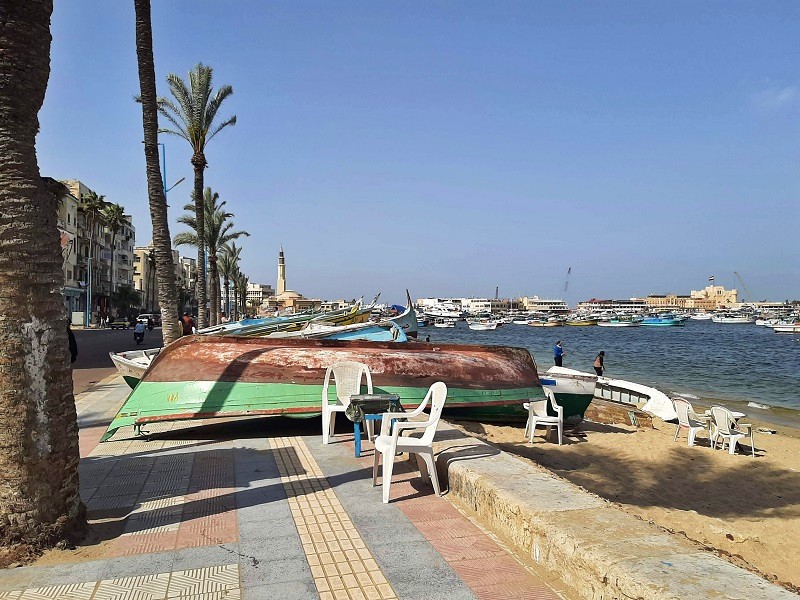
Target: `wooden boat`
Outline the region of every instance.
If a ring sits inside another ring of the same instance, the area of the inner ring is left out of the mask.
[[[347,325],[368,322],[372,308],[371,306],[363,307],[358,303],[351,307],[327,313],[319,313],[315,315],[298,315],[294,318],[289,318],[276,322],[272,322],[243,327],[233,331],[226,331],[224,335],[248,337],[262,337],[280,331],[297,331],[303,328],[308,322],[323,321],[332,325]]]
[[[404,331],[406,336],[410,338],[416,338],[418,335],[418,319],[408,290],[406,290],[407,298],[407,304],[404,310],[394,317],[390,317],[388,320],[394,323]]]
[[[570,320],[566,320],[564,325],[573,326],[593,326],[597,325],[598,321],[594,319],[574,319]]]
[[[674,317],[669,315],[665,315],[661,316],[651,316],[644,318],[641,322],[641,326],[680,326],[684,324],[683,320]]]
[[[736,313],[722,313],[724,314],[712,315],[712,322],[716,323],[733,324],[751,324],[756,320],[752,315]]]
[[[546,320],[530,320],[527,324],[533,327],[552,327],[561,326],[560,322],[556,321]]]
[[[134,388],[141,378],[143,374],[150,365],[154,358],[158,355],[162,348],[154,348],[145,350],[137,350],[117,353],[113,352],[109,353],[111,359],[120,374],[130,387]]]
[[[523,414],[521,404],[524,399],[544,397],[533,358],[526,349],[498,346],[378,343],[358,341],[246,338],[227,336],[185,336],[160,352],[114,418],[102,440],[108,440],[119,428],[158,421],[263,415],[314,415],[320,412],[322,385],[326,368],[333,363],[346,360],[361,361],[370,367],[375,393],[398,393],[405,408],[419,405],[433,382],[444,381],[448,386],[447,414],[456,418],[516,418]]]
[[[597,323],[598,326],[605,327],[637,327],[641,325],[640,321],[636,319],[624,318],[618,318],[614,319],[611,319],[607,321],[601,321]]]
[[[340,326],[329,324],[325,322],[310,322],[300,331],[277,332],[264,337],[268,339],[292,339],[296,338],[311,339],[355,340],[393,342],[407,342],[408,338],[403,329],[390,320],[376,323],[371,322]]]
[[[540,381],[543,387],[548,387],[553,391],[557,401],[564,409],[564,417],[583,417],[594,396],[595,386],[598,379],[596,375],[562,367],[555,366],[550,368],[546,372],[539,375]]]

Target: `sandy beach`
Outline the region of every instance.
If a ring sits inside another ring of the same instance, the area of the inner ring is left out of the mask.
[[[673,443],[674,426],[655,419],[655,428],[649,430],[620,425],[602,425],[584,421],[577,430],[565,430],[565,444],[560,447],[544,438],[544,429],[540,428],[532,445],[525,440],[522,425],[497,425],[462,422],[458,425],[507,451],[529,460],[618,505],[630,513],[715,551],[732,562],[758,573],[795,591],[800,591],[800,464],[800,430],[769,425],[775,435],[755,433],[756,459],[737,451],[735,455],[710,448],[707,435],[700,433],[695,447],[687,447],[686,434]],[[757,427],[761,424],[748,418]]]

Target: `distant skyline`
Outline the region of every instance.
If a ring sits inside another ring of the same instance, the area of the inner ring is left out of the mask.
[[[230,84],[235,89],[222,115],[237,114],[238,124],[224,131],[208,146],[206,180],[235,214],[235,224],[253,235],[244,241],[242,268],[252,281],[275,284],[279,245],[285,245],[288,286],[310,297],[349,298],[381,292],[386,301],[401,302],[407,287],[413,296],[493,296],[498,285],[502,296],[564,297],[570,304],[593,297],[619,298],[702,289],[713,274],[716,284],[743,289],[732,273],[739,271],[755,299],[800,299],[800,245],[800,60],[797,42],[800,6],[794,2],[421,3],[176,1],[152,4],[158,94],[165,95],[167,73],[183,76],[199,61],[214,67],[215,85]],[[140,107],[131,100],[138,91],[132,3],[77,0],[55,4],[50,80],[37,148],[43,176],[79,179],[133,215],[139,245],[150,242]],[[191,174],[188,145],[176,137],[160,136],[166,148],[168,185]],[[186,181],[169,193],[172,234],[191,190]],[[562,294],[568,267],[573,267],[567,293]]]

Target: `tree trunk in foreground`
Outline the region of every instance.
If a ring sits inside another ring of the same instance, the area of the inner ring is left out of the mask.
[[[41,181],[34,142],[39,127],[38,112],[43,102],[49,76],[52,0],[0,0],[0,549],[22,544],[35,551],[77,534],[85,522],[78,484],[78,430],[73,392],[64,306],[61,291],[64,282],[57,221],[58,199]]]
[[[144,144],[149,202],[153,232],[153,242],[156,264],[156,274],[158,282],[158,298],[162,319],[162,331],[164,346],[180,338],[181,334],[178,319],[178,296],[167,213],[167,208],[158,154],[158,120],[152,36],[150,0],[134,0],[136,19],[136,43],[144,133]]]

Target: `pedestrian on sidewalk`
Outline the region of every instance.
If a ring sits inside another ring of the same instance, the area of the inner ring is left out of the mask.
[[[193,335],[196,325],[192,317],[188,311],[186,311],[180,320],[182,328],[182,335]]]
[[[563,357],[565,353],[562,346],[562,340],[558,340],[554,348],[554,360],[555,366],[562,367]]]
[[[67,325],[68,343],[71,360],[73,364],[76,360],[78,355],[78,351],[77,342],[74,334],[71,329],[71,325],[69,321],[67,321]]]
[[[601,351],[596,357],[593,364],[595,371],[598,376],[602,376],[604,371],[604,351]]]

